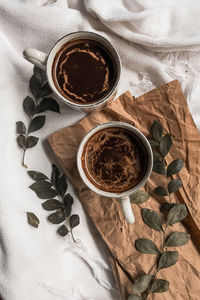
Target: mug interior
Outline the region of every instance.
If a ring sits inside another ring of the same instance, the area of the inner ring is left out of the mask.
[[[77,165],[79,173],[82,179],[87,186],[92,190],[98,194],[107,197],[119,198],[131,195],[132,194],[141,188],[147,181],[152,171],[153,163],[153,156],[151,147],[147,139],[143,134],[143,133],[136,128],[131,125],[127,123],[113,121],[113,122],[104,123],[99,125],[98,125],[89,131],[82,140],[79,146],[79,148],[77,154]],[[121,193],[116,193],[104,191],[95,186],[88,178],[86,175],[82,165],[82,160],[81,160],[84,147],[89,138],[94,134],[99,131],[106,128],[110,128],[111,127],[122,128],[128,130],[138,137],[140,141],[144,146],[147,152],[148,158],[148,162],[147,169],[145,174],[139,183],[132,188]]]
[[[61,38],[54,46],[51,50],[48,57],[47,62],[47,76],[49,84],[52,89],[57,96],[59,98],[66,103],[67,103],[72,106],[81,108],[94,107],[99,105],[99,104],[104,102],[113,95],[115,91],[119,81],[121,73],[121,63],[119,55],[117,51],[113,45],[105,38],[102,36],[92,32],[84,31],[81,31],[77,32],[71,33]],[[79,39],[87,39],[91,40],[96,41],[106,48],[109,53],[112,57],[115,63],[116,67],[116,79],[114,84],[112,88],[109,92],[109,93],[105,95],[106,96],[98,101],[86,104],[76,103],[71,101],[65,97],[60,93],[55,85],[53,80],[52,71],[54,60],[54,59],[56,55],[63,45],[70,41],[74,40],[78,40]]]

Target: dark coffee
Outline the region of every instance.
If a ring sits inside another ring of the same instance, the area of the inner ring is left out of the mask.
[[[147,170],[148,162],[148,157],[147,150],[137,136],[130,131],[122,128],[113,127],[103,129],[95,133],[88,140],[84,147],[81,160],[84,171],[87,177],[91,183],[101,190],[116,193],[121,193],[132,188],[138,184],[144,176]]]
[[[116,66],[112,57],[106,48],[96,41],[88,39],[80,39],[76,40],[73,40],[63,45],[56,55],[53,64],[52,73],[55,86],[62,95],[69,100],[76,103],[86,104],[98,101],[106,96],[112,89],[116,80]]]

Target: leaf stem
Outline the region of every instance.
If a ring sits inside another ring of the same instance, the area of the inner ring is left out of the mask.
[[[72,228],[70,226],[70,231],[72,238],[74,242],[75,244],[76,242],[76,241],[73,234]]]
[[[27,148],[24,148],[23,151],[22,162],[22,166],[26,168],[28,168],[28,167],[25,163],[25,153]]]

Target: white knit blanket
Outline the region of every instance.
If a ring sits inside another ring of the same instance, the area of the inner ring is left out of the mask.
[[[0,127],[1,131],[0,146],[1,163],[0,168],[0,294],[3,300],[53,300],[57,299],[76,300],[115,300],[119,298],[108,259],[108,251],[97,232],[86,215],[79,201],[76,197],[72,212],[80,214],[81,225],[73,231],[80,242],[76,244],[72,242],[70,237],[62,238],[56,235],[56,226],[47,222],[46,218],[47,214],[41,207],[41,202],[28,187],[32,182],[21,165],[21,153],[16,144],[15,122],[19,120],[27,121],[22,108],[22,103],[27,93],[29,79],[32,73],[32,65],[23,59],[22,54],[24,48],[29,47],[37,48],[47,53],[58,39],[69,32],[80,30],[90,30],[103,35],[114,43],[120,54],[123,66],[122,78],[118,94],[130,89],[133,95],[138,96],[151,89],[174,79],[178,79],[188,100],[190,109],[196,124],[200,129],[200,1],[189,0],[58,0],[5,0],[0,0],[0,94],[1,104]],[[37,133],[41,141],[37,146],[27,152],[27,162],[30,168],[50,175],[52,156],[46,139],[49,134],[65,126],[71,125],[83,117],[83,113],[72,110],[61,104],[61,116],[48,111],[45,127]],[[33,211],[41,220],[40,227],[36,229],[27,224],[26,211]]]

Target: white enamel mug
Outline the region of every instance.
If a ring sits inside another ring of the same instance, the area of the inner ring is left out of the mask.
[[[113,121],[111,122],[105,123],[98,125],[91,130],[85,135],[80,144],[78,149],[77,156],[77,165],[79,173],[81,177],[84,182],[91,190],[100,195],[106,197],[114,198],[118,198],[124,213],[125,218],[128,224],[134,224],[135,220],[131,205],[129,196],[133,194],[141,188],[142,188],[147,181],[152,171],[153,163],[153,156],[151,147],[147,139],[141,131],[131,125],[127,123],[121,122]],[[132,188],[121,193],[114,193],[101,190],[91,183],[91,181],[87,177],[84,171],[81,160],[84,147],[90,137],[97,132],[101,130],[111,127],[123,128],[131,132],[138,137],[141,142],[144,146],[146,150],[148,158],[148,162],[146,172],[141,180],[137,185]]]
[[[120,79],[121,71],[121,61],[118,53],[116,49],[112,43],[102,36],[93,32],[83,31],[77,31],[79,32],[74,32],[67,35],[63,37],[59,40],[55,44],[48,55],[47,54],[36,49],[30,48],[26,48],[23,52],[24,58],[38,67],[46,71],[46,73],[49,85],[56,97],[63,101],[66,104],[73,108],[87,112],[101,109],[104,106],[109,102],[113,100],[115,96],[117,91],[117,87]],[[71,101],[62,95],[55,86],[54,81],[52,75],[52,68],[54,60],[56,55],[63,45],[73,40],[77,40],[79,39],[87,39],[91,40],[96,41],[106,48],[108,52],[112,57],[115,63],[116,73],[116,79],[112,89],[110,91],[105,97],[93,103],[82,104],[77,102],[77,103]]]

